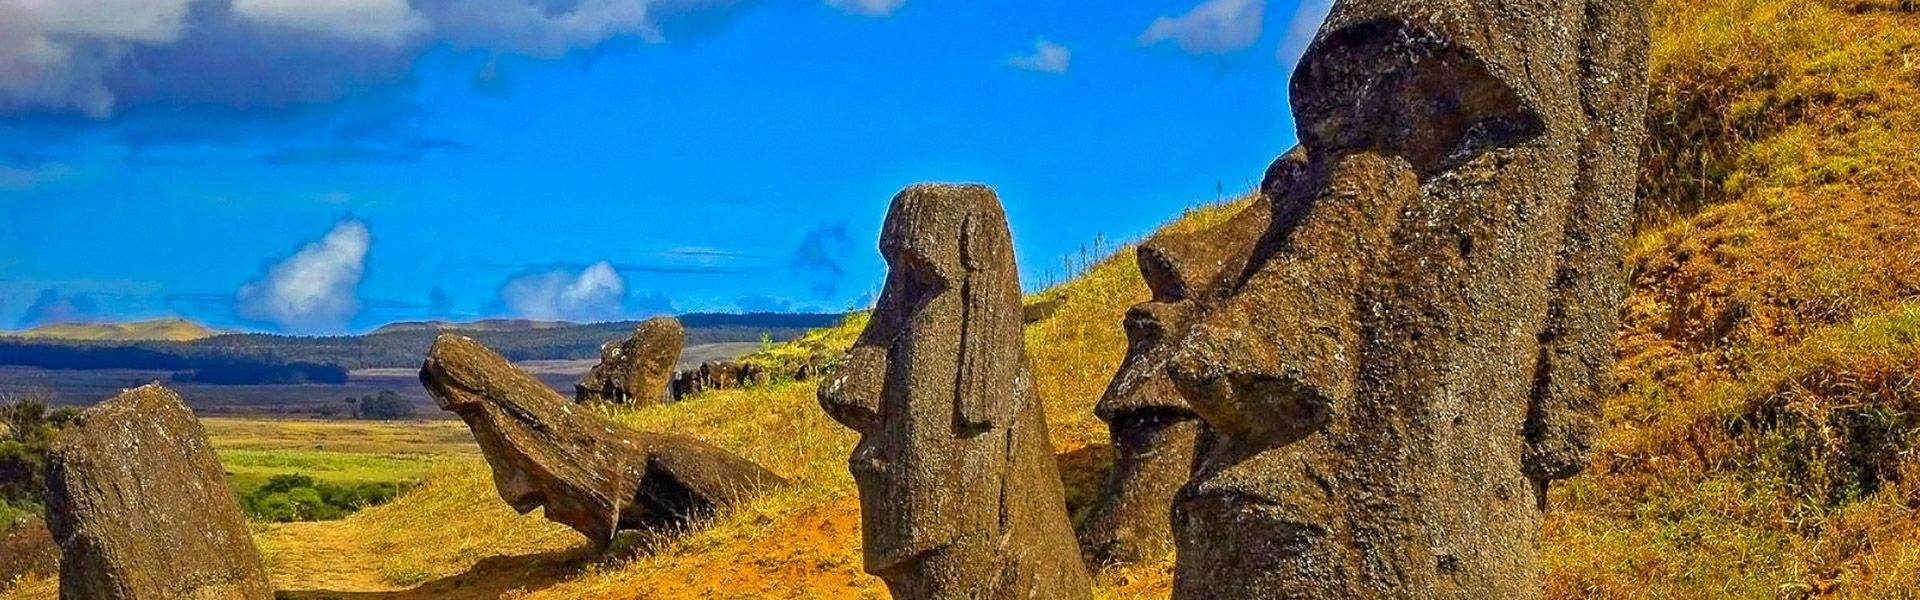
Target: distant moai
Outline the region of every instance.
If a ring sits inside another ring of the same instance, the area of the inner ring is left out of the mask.
[[[206,433],[178,395],[155,383],[123,393],[84,412],[78,422],[59,433],[47,463],[47,526],[62,549],[60,564],[60,595],[63,600],[269,600],[275,596],[245,518]]]
[[[583,402],[631,403],[641,405],[663,404],[669,397],[669,385],[685,341],[684,329],[678,319],[670,316],[658,316],[637,324],[630,338],[602,345],[600,362],[586,373],[576,385],[576,401]]]
[[[1242,270],[1272,217],[1272,203],[1263,193],[1227,221],[1202,231],[1158,234],[1142,243],[1135,254],[1152,298],[1131,308],[1123,321],[1129,340],[1128,354],[1094,411],[1108,425],[1116,462],[1079,531],[1080,541],[1092,565],[1133,563],[1152,559],[1173,550],[1169,511],[1176,491],[1189,480],[1201,422],[1166,374],[1167,362],[1179,348],[1180,338],[1205,300],[1221,293],[1223,272]],[[1269,171],[1288,176],[1304,163],[1304,153],[1297,151],[1285,154]]]
[[[1020,287],[1005,215],[991,189],[976,185],[917,185],[903,191],[892,201],[879,246],[891,270],[871,321],[838,370],[822,382],[819,395],[822,406],[836,420],[862,434],[848,464],[860,489],[865,569],[885,581],[894,598],[903,600],[1082,599],[1090,597],[1090,583],[1065,510],[1063,489],[1025,351]]]
[[[1305,162],[1270,172],[1271,224],[1261,233],[1231,241],[1254,248],[1246,260],[1222,272],[1219,297],[1201,298],[1167,371],[1203,424],[1194,476],[1175,496],[1176,599],[1363,598],[1536,598],[1541,595],[1540,530],[1547,482],[1575,474],[1584,466],[1609,378],[1621,285],[1622,245],[1629,228],[1646,91],[1650,7],[1646,0],[1340,0],[1291,80]]]

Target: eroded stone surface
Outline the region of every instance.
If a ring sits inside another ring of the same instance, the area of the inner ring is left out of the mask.
[[[576,384],[576,399],[581,402],[635,403],[644,405],[661,404],[668,398],[668,388],[685,341],[684,329],[676,317],[662,316],[649,319],[638,324],[629,338],[604,345],[601,351],[601,361]]]
[[[1273,200],[1272,219],[1243,267],[1222,270],[1219,297],[1202,300],[1168,371],[1204,425],[1194,477],[1175,497],[1176,598],[1527,598],[1541,595],[1540,524],[1546,482],[1574,474],[1584,462],[1610,366],[1621,262],[1643,121],[1649,9],[1644,0],[1341,0],[1294,76],[1292,97],[1306,159],[1292,175],[1264,188]]]
[[[1200,232],[1159,234],[1143,242],[1137,251],[1138,264],[1153,297],[1133,307],[1124,318],[1129,341],[1128,354],[1094,411],[1108,425],[1116,463],[1081,527],[1079,537],[1090,564],[1132,563],[1161,556],[1173,549],[1169,514],[1175,492],[1190,478],[1198,429],[1197,417],[1166,374],[1166,367],[1203,300],[1219,295],[1223,286],[1222,271],[1242,269],[1271,220],[1271,202],[1263,193],[1228,221]],[[1304,153],[1294,150],[1275,162],[1263,187],[1285,186],[1304,162]]]
[[[891,270],[870,324],[839,368],[822,383],[820,403],[835,419],[862,434],[848,465],[860,487],[865,570],[884,579],[895,599],[1066,599],[1090,597],[1090,585],[1065,512],[1063,490],[1024,350],[1020,288],[1004,213],[992,191],[982,186],[921,185],[908,188],[894,199],[883,230],[880,248]]]
[[[444,334],[437,339],[420,374],[423,383],[443,409],[457,413],[471,428],[491,468],[499,496],[523,514],[544,506],[546,518],[572,527],[603,548],[618,530],[680,525],[783,481],[774,474],[748,460],[686,435],[635,431],[565,399],[479,343],[463,336]]]
[[[61,547],[60,593],[63,600],[265,600],[274,595],[246,522],[207,436],[178,395],[155,384],[127,391],[86,411],[78,422],[63,429],[56,441],[48,462],[49,501],[47,526]]]

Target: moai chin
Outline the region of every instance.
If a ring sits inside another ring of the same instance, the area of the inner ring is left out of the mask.
[[[1546,484],[1582,468],[1608,381],[1620,288],[1621,247],[1628,228],[1644,109],[1650,11],[1646,0],[1341,0],[1294,75],[1292,98],[1306,160],[1292,180],[1273,187],[1272,219],[1243,266],[1221,274],[1219,297],[1202,299],[1167,370],[1204,425],[1194,475],[1175,497],[1176,598],[1528,598],[1541,596],[1540,527]]]
[[[1065,511],[1063,489],[1024,349],[1021,294],[1005,215],[991,189],[976,185],[917,185],[896,196],[883,227],[880,249],[891,269],[869,325],[835,374],[821,384],[820,403],[831,416],[862,435],[848,463],[860,490],[865,570],[883,579],[894,597],[902,600],[1069,599],[1090,597],[1090,584]]]

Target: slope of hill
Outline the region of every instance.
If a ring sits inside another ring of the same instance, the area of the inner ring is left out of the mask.
[[[480,321],[456,322],[439,320],[395,322],[379,327],[367,334],[372,335],[401,332],[450,330],[463,331],[524,331],[565,327],[573,324],[560,321],[546,321],[511,319],[489,319]]]
[[[0,336],[68,340],[99,341],[170,341],[181,342],[198,340],[216,336],[224,333],[184,319],[156,319],[152,320],[124,323],[69,323],[44,325],[18,332],[0,332]]]
[[[1661,0],[1657,3],[1651,153],[1645,175],[1641,229],[1628,257],[1631,295],[1625,307],[1617,377],[1620,384],[1588,474],[1556,488],[1546,529],[1550,597],[1905,597],[1920,587],[1920,386],[1920,129],[1920,4],[1909,0]]]

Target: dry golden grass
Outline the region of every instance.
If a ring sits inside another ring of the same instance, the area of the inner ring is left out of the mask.
[[[1607,408],[1606,426],[1588,474],[1556,487],[1546,528],[1547,589],[1551,597],[1911,597],[1920,587],[1920,463],[1914,456],[1920,433],[1920,244],[1920,123],[1920,13],[1907,1],[1659,0],[1656,4],[1654,127],[1642,201],[1642,228],[1628,256],[1632,286],[1621,334],[1620,393]]]
[[[100,341],[139,341],[146,340],[169,341],[191,341],[211,337],[223,333],[193,322],[177,319],[159,319],[148,321],[125,323],[79,324],[58,324],[46,325],[20,332],[0,332],[1,335],[35,338]]]

